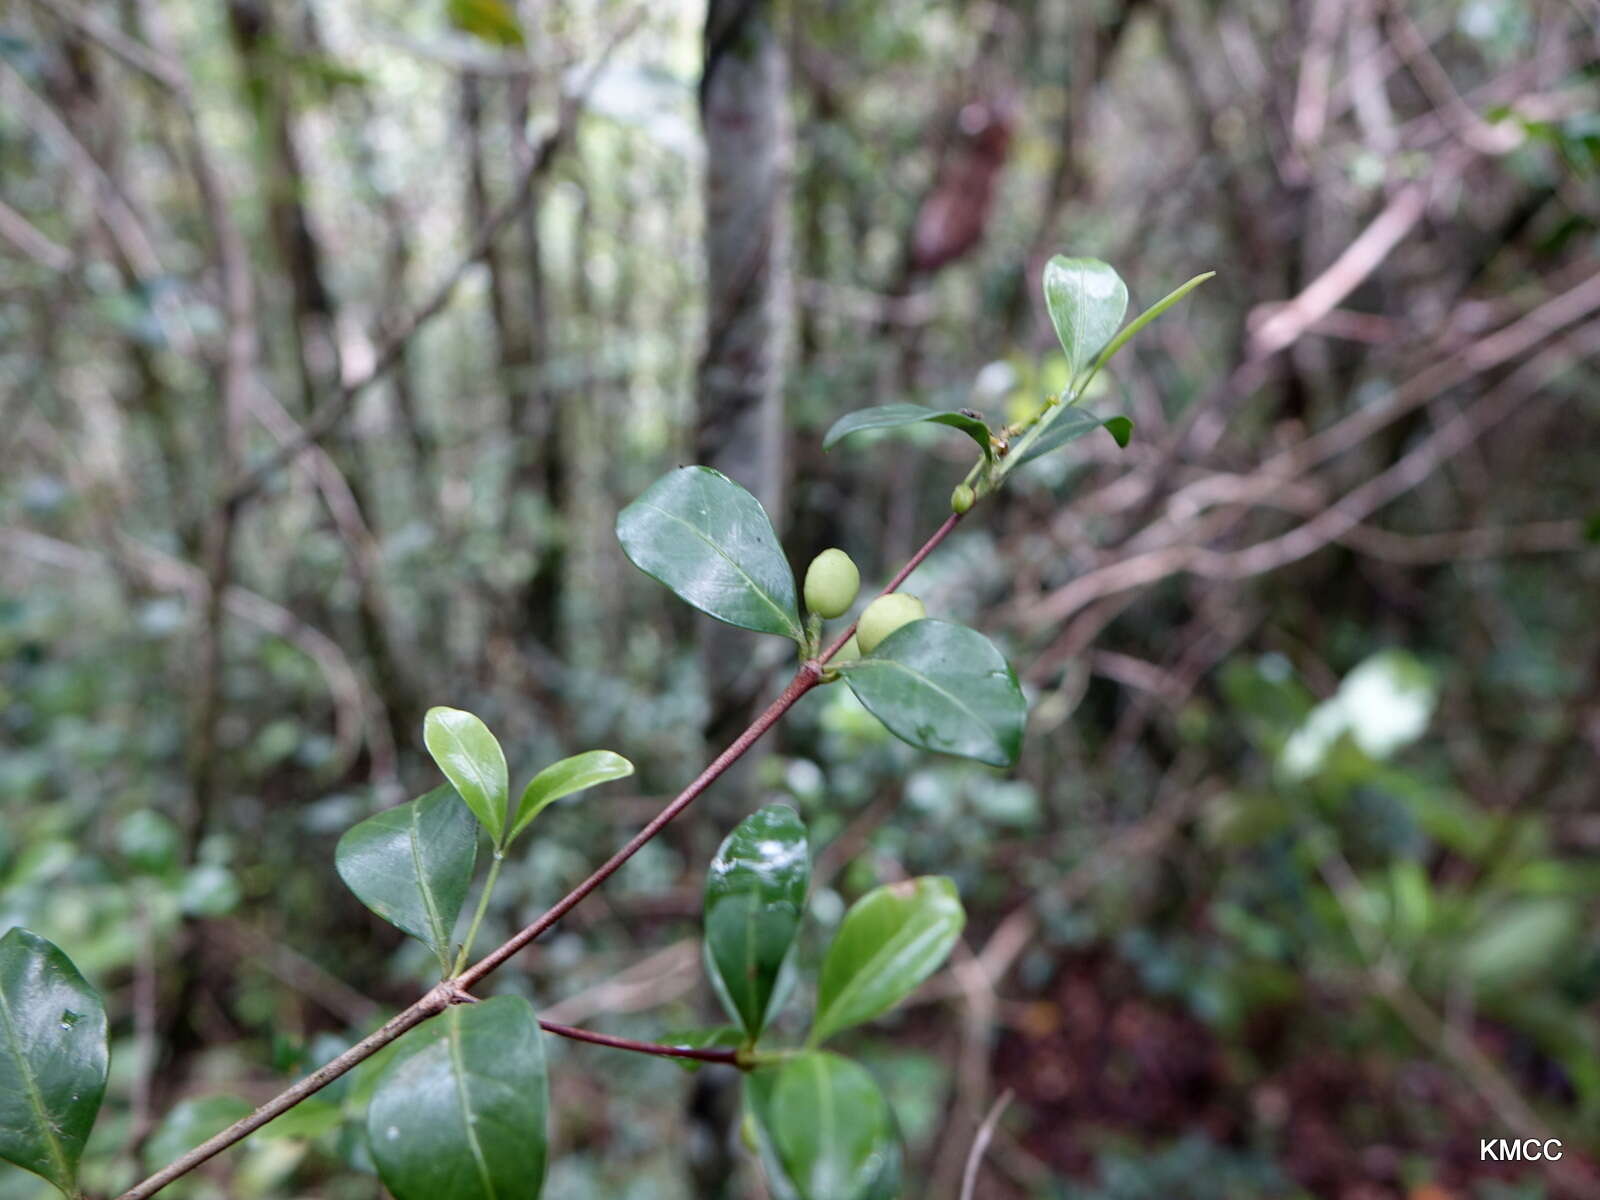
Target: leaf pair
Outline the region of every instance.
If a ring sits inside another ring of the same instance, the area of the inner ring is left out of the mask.
[[[468,893],[476,861],[479,824],[489,832],[498,857],[549,803],[599,784],[632,774],[632,763],[611,751],[595,750],[564,759],[540,771],[527,785],[516,809],[510,809],[507,764],[498,741],[477,716],[458,710],[435,707],[426,716],[425,741],[450,783],[363,821],[342,835],[335,852],[336,871],[362,902],[382,918],[431,947],[446,973],[451,969],[452,935]]]
[[[783,1003],[791,982],[794,947],[804,911],[810,864],[805,827],[791,807],[773,804],[748,816],[722,843],[708,873],[705,897],[704,959],[715,991],[738,1027],[703,1030],[667,1039],[672,1045],[754,1045]],[[866,1070],[832,1053],[809,1049],[756,1069],[747,1077],[746,1107],[775,1200],[890,1200],[900,1194],[902,1152],[889,1106]],[[908,995],[945,961],[964,924],[964,913],[952,881],[931,876],[877,888],[850,908],[825,956],[820,975],[810,1046],[884,1013]]]
[[[509,775],[506,760],[499,742],[480,719],[467,711],[440,706],[430,709],[425,718],[424,739],[430,754],[481,825],[486,829],[497,848],[504,850],[549,803],[581,790],[632,774],[634,766],[626,759],[608,750],[597,750],[566,758],[542,770],[527,784],[515,809],[510,806]]]
[[[712,985],[729,1016],[742,1028],[746,1044],[754,1045],[783,1003],[792,982],[792,957],[804,910],[811,869],[806,831],[797,813],[786,805],[769,805],[748,816],[724,839],[708,871],[704,904],[704,955]],[[903,999],[946,959],[964,924],[964,911],[953,883],[945,877],[925,877],[876,888],[850,907],[823,961],[811,1039],[814,1044],[883,1013]],[[700,1044],[719,1035],[719,1031],[702,1031]]]
[[[0,1157],[47,1180],[69,1196],[76,1195],[77,1167],[103,1098],[109,1063],[106,1015],[100,998],[66,955],[45,938],[15,926],[0,937]]]

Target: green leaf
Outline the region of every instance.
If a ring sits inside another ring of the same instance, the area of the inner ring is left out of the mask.
[[[109,1058],[106,1015],[100,998],[66,955],[45,938],[16,926],[0,938],[0,1157],[47,1180],[69,1195],[75,1195],[77,1167],[105,1091]]]
[[[369,1145],[383,1183],[398,1200],[537,1200],[542,1188],[547,1152],[548,1084],[540,1029],[532,1005],[518,996],[498,996],[476,1003],[453,1006],[409,1034],[406,1049],[389,1064],[371,1100],[367,1122]]]
[[[1209,271],[1196,276],[1185,282],[1142,313],[1124,328],[1105,346],[1096,359],[1090,377],[1110,361],[1131,338],[1200,285],[1215,276],[1216,271]]]
[[[1126,286],[1115,270],[1102,261],[1088,258],[1068,258],[1058,255],[1050,259],[1044,270],[1043,289],[1049,314],[1066,356],[1069,378],[1075,378],[1089,366],[1115,335],[1126,311],[1128,295]]]
[[[376,914],[430,946],[448,970],[453,931],[469,889],[477,851],[477,824],[451,785],[443,785],[415,800],[392,808],[360,822],[341,837],[335,851],[336,871],[359,899]]]
[[[1099,428],[1105,428],[1120,447],[1126,447],[1131,437],[1134,423],[1126,417],[1118,415],[1102,419],[1078,408],[1063,408],[1049,421],[1021,455],[1007,465],[1011,468],[1019,467],[1038,458]]]
[[[524,36],[514,5],[504,0],[448,0],[447,10],[452,25],[488,43],[504,47],[515,47],[524,45]]]
[[[721,1025],[711,1027],[673,1031],[661,1037],[662,1044],[673,1047],[688,1049],[736,1049],[746,1042],[745,1030],[735,1025]],[[706,1065],[702,1060],[688,1058],[672,1058],[672,1062],[686,1071],[693,1072]]]
[[[787,976],[786,967],[804,911],[810,868],[806,830],[795,810],[785,805],[769,805],[748,816],[724,839],[707,873],[704,904],[704,949],[708,975],[727,1013],[742,1025],[752,1042],[759,1037],[770,1015],[782,1004]]]
[[[563,759],[543,769],[528,783],[523,792],[507,843],[520,834],[545,807],[557,800],[597,785],[634,774],[634,766],[628,759],[608,750],[593,750]]]
[[[944,962],[964,926],[965,914],[954,883],[947,877],[929,876],[883,886],[865,895],[850,908],[825,956],[818,982],[817,1009],[811,1043],[819,1043],[840,1031],[876,1017],[897,1004]]]
[[[778,1066],[758,1069],[747,1076],[747,1102],[753,1117],[761,1156],[775,1200],[885,1200],[898,1195],[902,1153],[891,1110],[871,1076],[858,1064],[828,1052],[807,1052]]]
[[[869,655],[837,666],[861,702],[899,738],[923,749],[974,759],[996,766],[1010,766],[1018,757],[1027,706],[1014,673],[998,650],[982,634],[956,623],[925,619],[906,624],[889,636]]]
[[[823,437],[823,450],[827,451],[844,438],[858,432],[898,427],[927,422],[945,425],[962,431],[978,443],[987,459],[992,453],[989,428],[981,419],[957,410],[941,410],[908,403],[897,403],[858,410],[838,419]]]
[[[228,1095],[190,1097],[181,1101],[164,1117],[144,1148],[143,1157],[147,1169],[155,1171],[252,1112],[252,1106],[241,1098]]]
[[[748,630],[787,636],[803,643],[794,578],[765,511],[750,493],[720,473],[702,466],[683,467],[663,477],[618,515],[616,530],[627,558],[695,608],[719,620]]]
[[[1485,992],[1503,991],[1553,971],[1563,960],[1563,953],[1581,924],[1573,905],[1567,899],[1551,897],[1518,900],[1504,905],[1482,922],[1461,948],[1459,962],[1460,970]]]
[[[484,723],[471,713],[447,707],[433,707],[426,713],[424,729],[425,743],[431,756],[496,844],[500,845],[508,817],[509,789],[508,769],[501,746]]]

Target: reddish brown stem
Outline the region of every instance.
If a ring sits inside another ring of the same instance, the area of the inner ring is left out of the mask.
[[[366,1038],[255,1110],[121,1195],[116,1200],[145,1200],[332,1082],[406,1032],[454,1003],[470,1001],[469,989],[541,935],[593,891],[685,809],[758,740],[805,694],[822,681],[823,667],[855,630],[854,622],[823,654],[804,663],[778,698],[683,791],[627,843],[544,914],[453,980],[442,982]],[[542,1023],[558,1034],[624,1049],[720,1062],[736,1062],[732,1052],[681,1050]],[[951,514],[879,594],[895,591],[959,522],[961,514]]]
[[[665,1057],[672,1057],[738,1066],[738,1050],[721,1048],[695,1048],[666,1045],[613,1036],[541,1019],[540,1024],[543,1029],[563,1037],[617,1049]]]
[[[807,661],[800,669],[783,692],[755,721],[664,809],[600,867],[536,920],[457,977],[455,982],[463,989],[469,989],[539,936],[581,901],[651,840],[739,758],[805,694],[820,682],[821,672],[818,663]]]

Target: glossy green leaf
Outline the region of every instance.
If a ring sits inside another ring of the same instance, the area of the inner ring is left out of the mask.
[[[1066,408],[1059,411],[1020,455],[1007,465],[1012,468],[1019,467],[1040,457],[1097,429],[1104,428],[1121,447],[1126,447],[1131,437],[1134,423],[1123,415],[1101,418],[1077,408]]]
[[[229,1095],[212,1095],[187,1098],[179,1102],[168,1112],[144,1147],[143,1158],[147,1169],[155,1171],[249,1114],[253,1107],[242,1098]]]
[[[343,834],[336,847],[335,866],[341,878],[367,907],[384,919],[427,944],[448,969],[452,934],[469,888],[476,857],[478,834],[476,822],[451,785],[444,785],[415,800],[370,817]]]
[[[660,479],[618,515],[616,530],[626,555],[639,568],[668,587],[690,605],[719,620],[746,629],[790,637],[803,642],[794,577],[765,511],[750,493],[720,473],[702,466],[679,468]]]
[[[902,1153],[891,1110],[871,1076],[858,1064],[828,1052],[807,1052],[777,1066],[758,1069],[747,1076],[746,1094],[770,1188],[777,1200],[887,1200],[898,1195]]]
[[[498,996],[477,1003],[453,1006],[413,1031],[382,1076],[368,1108],[368,1143],[383,1183],[397,1200],[537,1200],[542,1188],[547,1152],[548,1085],[541,1033],[532,1005],[518,996]]]
[[[991,642],[976,631],[955,623],[925,619],[902,626],[864,657],[837,665],[838,669],[862,703],[897,736],[916,747],[1009,767],[1019,754],[1027,706],[1014,672]]]
[[[986,457],[991,456],[990,430],[983,420],[958,410],[943,410],[907,403],[899,403],[867,408],[850,413],[836,421],[824,436],[823,449],[827,451],[844,438],[859,432],[899,427],[922,423],[936,423],[958,429],[977,442]]]
[[[1209,271],[1193,277],[1175,289],[1142,313],[1119,332],[1105,347],[1096,358],[1091,376],[1109,362],[1132,337],[1203,283],[1215,276],[1216,271]]]
[[[708,870],[704,903],[704,948],[708,975],[728,1015],[743,1026],[751,1041],[759,1037],[769,1017],[782,1004],[787,963],[803,915],[810,872],[809,852],[805,827],[794,810],[786,805],[769,805],[748,816],[725,838]]]
[[[551,803],[580,791],[633,774],[634,766],[629,760],[609,750],[594,750],[563,759],[541,770],[527,785],[522,794],[510,834],[507,839],[508,843],[524,830],[540,812]]]
[[[735,1025],[721,1025],[712,1027],[673,1031],[662,1036],[660,1040],[663,1045],[687,1049],[736,1049],[746,1042],[745,1030]],[[683,1058],[672,1058],[672,1062],[684,1070],[692,1072],[706,1065],[702,1060]]]
[[[826,954],[819,977],[816,1016],[811,1037],[816,1044],[842,1030],[874,1018],[896,1005],[945,961],[964,925],[965,915],[954,882],[943,876],[931,876],[885,885],[869,893],[851,906]]]
[[[75,1194],[77,1167],[105,1091],[109,1058],[106,1015],[100,998],[64,953],[43,937],[15,926],[0,938],[0,1157],[47,1180],[69,1195]]]
[[[1114,337],[1126,311],[1128,296],[1126,285],[1114,269],[1102,261],[1088,258],[1069,258],[1058,255],[1051,258],[1045,267],[1043,285],[1047,308],[1066,357],[1069,377],[1075,377],[1089,366]]]
[[[509,782],[507,763],[500,745],[484,723],[471,713],[446,707],[434,707],[427,712],[424,727],[425,743],[430,754],[460,796],[498,845],[508,820]]]

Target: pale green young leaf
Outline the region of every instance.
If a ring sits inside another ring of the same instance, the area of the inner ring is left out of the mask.
[[[556,801],[588,788],[634,774],[634,766],[629,760],[609,750],[593,750],[563,759],[542,769],[526,786],[521,796],[511,830],[506,840],[507,845],[518,836],[546,806]]]
[[[946,960],[965,923],[965,913],[953,881],[943,876],[929,876],[886,885],[865,895],[850,908],[824,958],[818,982],[817,1005],[811,1040],[814,1045],[851,1026],[873,1019],[901,1001]]]
[[[501,844],[508,817],[509,779],[505,756],[497,740],[481,720],[470,712],[441,706],[430,709],[425,716],[424,736],[428,751],[457,792],[497,845]]]

